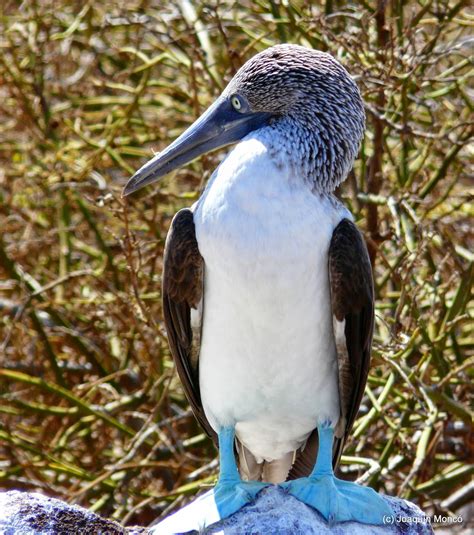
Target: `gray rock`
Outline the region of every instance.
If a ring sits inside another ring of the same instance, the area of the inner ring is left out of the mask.
[[[0,493],[0,535],[103,535],[135,535],[148,533],[147,528],[124,528],[114,521],[103,518],[79,506],[71,505],[57,499],[47,497],[41,494],[16,491]]]
[[[387,519],[386,525],[380,526],[362,524],[355,522],[346,522],[329,526],[322,516],[317,512],[276,486],[265,488],[258,496],[254,503],[246,506],[230,517],[197,530],[196,520],[203,517],[209,517],[210,508],[209,501],[213,501],[212,490],[150,529],[150,535],[169,535],[173,533],[199,533],[208,535],[220,533],[227,535],[286,535],[401,535],[427,535],[433,533],[429,518],[414,504],[402,499],[383,496],[393,511],[393,517]],[[188,531],[193,523],[196,530]]]
[[[330,527],[318,513],[275,486],[263,490],[254,502],[228,518],[208,526],[198,532],[208,535],[220,533],[227,535],[310,535],[314,534],[351,535],[425,535],[433,533],[429,520],[420,509],[413,504],[398,498],[384,497],[394,512],[393,522],[383,526],[374,526],[349,522],[335,525]],[[210,511],[209,507],[213,500],[211,491],[158,524],[151,528],[126,528],[111,520],[105,519],[81,507],[73,505],[36,493],[10,491],[0,494],[0,535],[7,535],[150,535],[170,535],[187,531],[191,533],[198,533],[187,528],[183,530],[175,526],[198,524],[204,510]]]

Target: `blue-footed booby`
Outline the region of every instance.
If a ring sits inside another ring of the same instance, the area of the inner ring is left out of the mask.
[[[380,523],[392,511],[374,490],[335,478],[333,468],[337,465],[360,404],[368,374],[374,317],[374,300],[371,268],[365,243],[350,213],[334,195],[335,188],[346,178],[357,155],[365,126],[364,107],[358,88],[342,65],[329,54],[286,43],[264,50],[243,65],[214,104],[172,144],[145,164],[127,183],[123,195],[130,194],[202,154],[231,143],[237,143],[215,171],[197,203],[176,213],[166,240],[163,277],[164,318],[172,354],[186,394],[197,419],[219,447],[220,474],[213,494],[220,518],[228,516],[250,502],[265,485],[279,484],[332,522],[355,520],[365,523]]]

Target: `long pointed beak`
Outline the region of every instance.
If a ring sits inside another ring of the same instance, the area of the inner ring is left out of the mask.
[[[259,128],[267,123],[272,114],[264,112],[248,112],[240,113],[233,108],[228,98],[221,96],[208,110],[165,150],[156,155],[134,174],[123,189],[122,196],[126,196],[155,181],[177,168],[193,160],[200,155],[234,142],[238,141],[254,130]]]

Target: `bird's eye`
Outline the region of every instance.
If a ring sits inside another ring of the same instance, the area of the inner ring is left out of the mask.
[[[242,103],[240,99],[237,95],[235,95],[231,97],[231,103],[233,107],[236,111],[240,111],[242,108]]]

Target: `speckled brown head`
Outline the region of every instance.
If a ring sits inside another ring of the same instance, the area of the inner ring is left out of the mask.
[[[277,129],[286,128],[292,133],[293,157],[296,166],[318,189],[331,191],[345,179],[357,155],[364,132],[365,118],[363,102],[356,84],[341,64],[329,54],[296,45],[285,44],[272,47],[258,54],[245,63],[224,90],[223,95],[242,99],[241,109],[248,109],[253,112],[269,112],[273,115],[272,123]]]
[[[274,146],[275,151],[284,150],[296,174],[311,185],[314,191],[331,192],[345,179],[352,166],[360,145],[364,130],[365,117],[362,99],[355,83],[341,64],[329,54],[290,44],[285,44],[272,47],[258,54],[245,63],[236,74],[217,101],[184,133],[173,143],[144,166],[132,177],[124,189],[126,195],[152,182],[206,152],[240,140],[251,132],[265,127],[275,130],[275,143],[281,143],[281,147]]]

